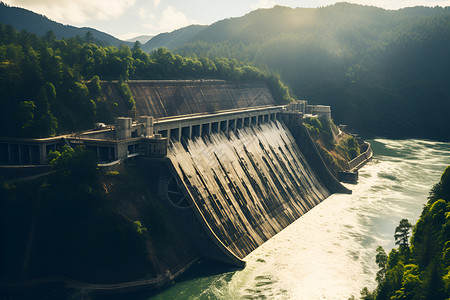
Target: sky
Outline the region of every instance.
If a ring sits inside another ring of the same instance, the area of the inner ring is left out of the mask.
[[[124,40],[141,35],[155,35],[159,33],[168,32],[193,24],[208,25],[223,19],[242,16],[251,11],[261,8],[270,8],[276,5],[295,7],[321,7],[344,1],[325,0],[204,0],[1,0],[11,6],[21,7],[46,16],[54,21],[79,27],[90,27],[110,34],[120,39]],[[396,9],[415,6],[450,6],[450,0],[350,0],[349,2],[380,7],[387,9]]]

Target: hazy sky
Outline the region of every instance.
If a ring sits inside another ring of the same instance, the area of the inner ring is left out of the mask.
[[[80,27],[91,27],[111,34],[121,39],[128,39],[142,34],[153,35],[164,32],[168,32],[192,24],[210,24],[225,18],[241,16],[258,8],[267,8],[279,5],[294,7],[320,7],[343,1],[327,0],[228,0],[224,1],[214,0],[1,0],[11,6],[22,7],[44,15],[51,19],[64,24],[68,24]],[[381,7],[388,9],[395,9],[420,5],[427,6],[450,6],[450,0],[355,0],[350,2]]]

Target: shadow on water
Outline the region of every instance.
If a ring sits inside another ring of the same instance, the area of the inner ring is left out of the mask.
[[[120,299],[141,300],[148,299],[189,299],[184,296],[195,294],[200,295],[202,292],[215,285],[215,281],[219,281],[225,283],[230,281],[234,273],[239,270],[224,264],[208,260],[204,260],[195,265],[179,277],[173,281],[171,285],[162,288],[158,290],[144,290],[136,292],[101,295],[95,295],[94,299],[98,300],[115,299],[119,300]],[[206,296],[206,300],[210,297]]]
[[[211,286],[213,286],[218,279],[225,284],[230,281],[232,276],[239,269],[231,268],[227,265],[216,262],[208,261],[202,261],[192,267],[169,285],[158,290],[143,290],[134,292],[111,294],[93,294],[88,291],[75,290],[66,288],[63,283],[52,283],[35,286],[29,288],[15,289],[10,291],[6,290],[0,290],[0,300],[22,300],[34,299],[39,300],[80,299],[93,299],[97,300],[115,299],[119,300],[126,299],[134,300],[155,299],[186,299],[183,295],[188,295],[195,294],[200,295]]]
[[[402,157],[405,155],[399,151],[400,149],[392,145],[388,145],[383,141],[385,140],[371,140],[370,143],[371,143],[371,147],[373,151],[377,156],[396,157]]]
[[[89,299],[88,295],[82,291],[78,291],[71,289],[66,288],[64,283],[45,283],[38,286],[35,286],[16,288],[10,290],[6,289],[7,290],[0,289],[0,300],[26,300],[30,299],[41,300],[48,300],[71,299]]]

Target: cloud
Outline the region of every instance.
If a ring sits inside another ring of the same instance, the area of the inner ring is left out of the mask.
[[[257,3],[252,6],[252,9],[265,8],[271,8],[277,5],[277,1],[273,0],[259,0]],[[280,2],[279,0],[278,2]]]
[[[46,15],[49,18],[62,23],[82,24],[90,20],[106,20],[116,18],[122,15],[127,8],[131,7],[135,4],[136,0],[53,0],[3,0],[10,5],[17,6],[26,7],[35,12]]]
[[[152,19],[155,17],[153,13],[150,10],[150,9],[144,7],[140,7],[138,11],[138,16],[139,16],[141,20],[145,20]]]
[[[161,0],[153,0],[153,4],[155,8],[157,8],[161,2]]]
[[[193,24],[199,24],[196,20],[188,18],[183,12],[176,10],[173,6],[169,6],[164,9],[159,19],[153,15],[150,19],[150,23],[143,24],[142,26],[149,29],[154,33],[168,32]]]

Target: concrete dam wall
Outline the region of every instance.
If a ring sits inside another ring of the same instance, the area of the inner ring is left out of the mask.
[[[274,100],[269,90],[265,84],[260,82],[252,83],[230,82],[218,80],[190,80],[168,81],[135,80],[126,82],[130,89],[136,102],[136,114],[139,116],[152,116],[156,118],[161,118],[182,115],[209,113],[226,110],[274,105]],[[102,89],[108,99],[115,99],[115,101],[121,98],[117,82],[102,82]]]
[[[222,81],[126,81],[136,101],[135,119],[121,117],[114,124],[69,136],[63,136],[45,139],[7,140],[0,153],[8,154],[8,163],[13,149],[18,149],[14,158],[31,157],[23,163],[37,161],[45,163],[46,153],[68,143],[75,145],[82,144],[95,153],[104,171],[93,202],[89,195],[86,209],[73,201],[80,213],[74,214],[72,209],[64,209],[62,215],[59,206],[35,204],[47,193],[47,178],[39,177],[38,181],[24,184],[35,184],[36,191],[27,188],[17,189],[27,206],[26,214],[22,211],[24,204],[11,196],[11,209],[3,214],[3,219],[18,223],[22,234],[6,236],[7,243],[23,251],[4,256],[10,262],[2,275],[8,280],[19,280],[19,284],[3,285],[11,288],[53,282],[63,282],[71,288],[101,292],[128,291],[144,288],[157,288],[170,283],[200,258],[208,258],[240,267],[245,266],[244,257],[335,192],[348,192],[329,172],[307,131],[301,123],[304,112],[288,109],[284,106],[276,106],[268,88],[264,83],[233,83]],[[111,112],[120,115],[128,111],[117,82],[101,82],[106,103],[113,104]],[[61,240],[57,247],[46,240]],[[60,226],[67,221],[70,226]],[[47,280],[48,275],[57,276]],[[75,278],[77,282],[64,278]],[[90,242],[84,244],[87,236]]]
[[[233,264],[239,265],[239,261],[256,248],[328,197],[330,193],[312,170],[289,131],[278,120],[257,126],[226,133],[216,133],[209,136],[181,142],[172,141],[168,151],[168,156],[182,183],[189,202],[197,216],[218,246],[230,256]]]

